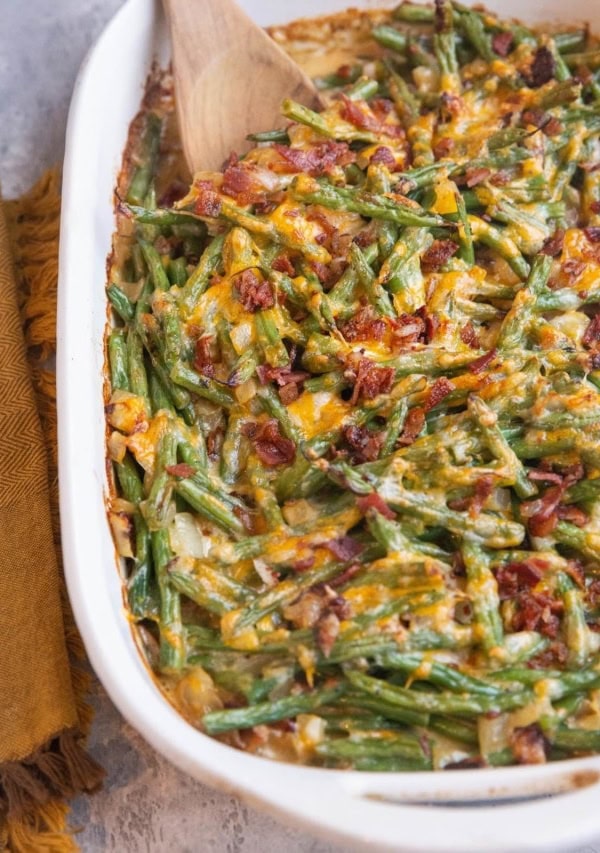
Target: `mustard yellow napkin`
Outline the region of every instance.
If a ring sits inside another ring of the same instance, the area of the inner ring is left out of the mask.
[[[92,717],[84,698],[88,678],[81,666],[82,648],[69,612],[59,565],[56,459],[56,418],[53,374],[45,368],[55,349],[58,232],[60,204],[58,173],[48,172],[24,198],[0,206],[0,848],[18,851],[69,851],[77,848],[65,825],[68,809],[65,799],[98,786],[103,772],[84,750],[83,739]]]

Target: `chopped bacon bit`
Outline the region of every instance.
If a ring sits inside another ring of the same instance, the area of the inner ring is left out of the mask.
[[[293,461],[295,454],[295,447],[294,442],[282,435],[280,431],[279,424],[275,419],[269,419],[264,423],[248,422],[242,428],[243,433],[250,439],[261,462],[266,465],[273,466]]]
[[[494,348],[469,364],[468,368],[471,373],[479,374],[485,370],[494,359],[496,356],[496,349]]]
[[[429,411],[437,405],[449,394],[454,390],[454,385],[445,377],[439,377],[434,383],[429,390],[427,399],[424,405],[425,411]]]
[[[272,262],[271,267],[273,270],[288,274],[290,276],[295,276],[295,269],[288,255],[284,253],[276,257]]]
[[[390,114],[394,108],[394,104],[390,99],[381,97],[377,98],[374,98],[368,103],[374,113],[383,117]]]
[[[561,477],[551,472],[539,471],[535,474],[530,472],[531,479],[543,479],[554,484],[544,492],[543,496],[534,500],[524,502],[521,506],[522,516],[528,519],[528,530],[534,536],[544,536],[549,534],[555,527],[560,517],[560,504],[567,489],[582,478],[585,472],[582,465],[575,465],[565,469]],[[588,520],[585,514],[575,511],[572,516],[579,520],[584,519],[583,524]],[[569,512],[566,508],[562,512]],[[558,476],[558,482],[554,479]]]
[[[372,306],[364,306],[351,318],[339,327],[342,334],[346,340],[352,342],[356,341],[375,340],[379,341],[383,338],[386,328],[386,324],[384,320],[378,316]]]
[[[383,393],[388,393],[393,385],[395,374],[394,367],[379,367],[371,360],[356,353],[352,353],[347,360],[347,366],[343,376],[353,382],[354,388],[350,401],[351,405],[356,405],[359,399],[371,400]]]
[[[262,384],[272,381],[276,382],[278,386],[282,388],[290,384],[299,385],[312,375],[306,371],[296,371],[292,370],[290,365],[283,367],[276,367],[266,364],[262,364],[257,367],[257,373]]]
[[[579,527],[583,527],[589,522],[589,517],[585,511],[578,507],[572,505],[564,506],[562,505],[557,508],[556,513],[558,519],[565,520]]]
[[[405,446],[412,444],[417,438],[421,432],[425,423],[425,410],[421,407],[416,407],[409,410],[404,424],[403,431],[398,440],[398,444]]]
[[[356,158],[355,153],[350,150],[346,142],[337,142],[329,140],[318,144],[307,150],[292,147],[276,143],[272,147],[283,159],[293,172],[304,172],[316,177],[328,172],[336,165],[344,166],[353,163]]]
[[[342,118],[359,128],[375,131],[380,130],[380,123],[372,114],[370,110],[363,110],[356,101],[352,100],[343,94],[341,96],[342,106],[340,110],[340,114]]]
[[[299,397],[299,393],[298,385],[292,382],[281,387],[279,391],[279,396],[281,401],[284,405],[288,405],[295,401]]]
[[[584,271],[586,266],[584,262],[572,258],[566,260],[561,266],[561,272],[564,273],[568,280],[572,284]]]
[[[437,331],[439,324],[439,320],[435,314],[430,314],[426,306],[424,305],[416,311],[415,314],[423,319],[425,326],[425,331],[424,342],[428,344],[431,343]]]
[[[179,463],[177,464],[169,465],[164,469],[171,475],[180,478],[188,478],[193,476],[196,472],[196,468],[186,463]]]
[[[374,164],[380,163],[386,166],[392,170],[396,167],[396,161],[392,152],[387,146],[379,146],[370,158],[369,163]]]
[[[353,451],[352,456],[353,461],[359,464],[363,462],[373,461],[378,458],[379,452],[384,439],[384,432],[374,432],[366,427],[353,426],[351,425],[343,428],[343,435],[345,440]]]
[[[492,38],[492,48],[496,54],[502,57],[506,57],[511,51],[513,43],[513,34],[507,30],[503,32],[495,33]]]
[[[443,122],[450,121],[456,116],[459,115],[462,108],[462,99],[458,96],[448,92],[442,92],[439,104],[440,115]]]
[[[253,270],[248,269],[241,272],[238,276],[235,282],[235,286],[239,294],[240,300],[245,310],[253,313],[260,309],[271,308],[275,303],[273,293],[269,282],[258,277]]]
[[[252,188],[252,178],[247,169],[240,165],[236,162],[227,166],[223,175],[223,181],[221,187],[222,192],[230,197],[237,198],[250,192]]]
[[[341,537],[324,543],[323,547],[330,551],[338,560],[345,562],[358,556],[365,548],[361,543],[349,536],[343,536]]]
[[[540,253],[553,257],[556,257],[561,254],[563,246],[565,234],[564,230],[559,228],[548,238],[544,242]]]
[[[209,432],[206,439],[208,456],[212,459],[219,458],[224,438],[224,431],[222,427],[218,426]]]
[[[529,72],[528,85],[533,88],[538,88],[554,78],[556,69],[556,63],[552,53],[547,47],[543,46],[536,50]]]
[[[424,319],[417,314],[401,314],[398,318],[394,318],[391,322],[392,328],[392,345],[394,349],[403,349],[412,344],[425,339],[426,333],[426,324]]]
[[[368,495],[357,497],[356,504],[359,510],[365,514],[371,509],[375,510],[388,519],[392,520],[397,516],[394,512],[377,493],[370,493]]]
[[[547,119],[547,115],[542,110],[535,108],[528,108],[522,112],[521,117],[522,123],[535,126],[537,128],[541,128]]]
[[[584,233],[589,241],[593,243],[597,243],[600,242],[600,226],[591,226],[583,229]]]
[[[524,727],[515,728],[510,737],[510,744],[514,757],[519,764],[542,764],[546,762],[548,744],[538,724],[534,723]]]
[[[329,266],[321,262],[313,261],[310,265],[313,270],[316,274],[322,284],[329,284],[332,277],[331,270]]]
[[[600,213],[600,201],[596,200],[597,201],[592,201],[589,206],[590,211],[594,213]]]
[[[551,116],[544,124],[542,128],[544,134],[549,137],[555,136],[562,132],[563,126],[561,122],[555,116]]]
[[[563,479],[561,475],[555,472],[538,469],[531,469],[528,474],[529,479],[537,481],[548,482],[557,484],[561,484]]]
[[[470,320],[461,328],[460,335],[461,341],[471,348],[478,349],[480,346],[480,342],[479,337],[473,324]]]
[[[490,475],[484,475],[477,479],[475,485],[474,494],[471,501],[469,509],[469,514],[472,518],[478,516],[487,500],[493,492],[495,483],[494,478]]]
[[[562,642],[557,640],[549,644],[547,648],[540,652],[529,660],[526,665],[531,669],[546,669],[556,667],[562,667],[566,662],[568,658],[568,647]]]
[[[340,622],[338,616],[333,612],[328,612],[319,619],[316,626],[316,637],[317,643],[325,658],[328,658],[334,645],[340,630]]]
[[[436,159],[440,159],[449,156],[454,146],[454,140],[449,137],[441,137],[435,144],[433,147],[433,152]]]
[[[210,181],[201,181],[194,185],[198,192],[194,207],[194,211],[198,216],[215,217],[219,216],[221,208],[221,201],[218,194]]]
[[[490,169],[483,167],[477,168],[468,168],[465,175],[467,187],[471,188],[481,183],[489,178],[492,174]]]
[[[295,571],[300,572],[307,570],[313,566],[315,561],[315,556],[312,554],[294,562],[292,565],[292,569]]]
[[[436,239],[422,256],[421,263],[423,271],[427,273],[433,272],[443,266],[458,250],[458,245],[451,240],[444,240]]]
[[[523,592],[517,597],[518,609],[512,621],[512,631],[518,631],[525,630],[537,632],[554,639],[558,634],[560,627],[560,620],[559,616],[563,611],[563,602],[554,598],[547,592]]]
[[[567,565],[565,571],[581,589],[585,589],[585,576],[582,564],[576,559],[572,559],[567,562]]]
[[[549,567],[549,563],[545,560],[535,557],[531,557],[521,562],[512,562],[499,567],[496,572],[496,580],[498,584],[499,596],[502,601],[516,597],[521,591],[535,587]]]
[[[202,375],[209,377],[214,377],[215,373],[215,369],[212,358],[211,349],[213,338],[208,336],[203,336],[196,341],[195,348],[195,353],[193,362],[193,366],[196,371]]]
[[[343,585],[356,576],[360,572],[363,567],[360,563],[355,563],[331,580],[329,582],[329,587],[338,587]],[[345,606],[346,613],[343,613],[336,609],[337,615],[341,618],[348,618],[350,614],[348,612],[350,608],[347,601],[344,600],[346,607]]]

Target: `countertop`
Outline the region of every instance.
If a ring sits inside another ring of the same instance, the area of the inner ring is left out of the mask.
[[[242,803],[235,797],[221,794],[181,773],[156,753],[123,719],[98,682],[94,681],[92,698],[96,713],[90,744],[91,751],[108,773],[103,790],[92,797],[80,797],[72,803],[71,824],[81,828],[77,840],[85,853],[98,851],[196,853],[340,853],[343,849],[286,826]],[[26,2],[2,0],[2,24],[0,28],[0,182],[6,197],[22,192],[48,167],[62,158],[68,105],[77,70],[91,44],[123,0],[30,0]],[[600,841],[576,853],[600,853]],[[460,851],[459,838],[455,850]]]

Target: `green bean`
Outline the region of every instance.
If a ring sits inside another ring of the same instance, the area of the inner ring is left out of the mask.
[[[124,333],[122,329],[113,329],[108,340],[108,349],[111,377],[111,386],[113,390],[130,390],[126,343]]]

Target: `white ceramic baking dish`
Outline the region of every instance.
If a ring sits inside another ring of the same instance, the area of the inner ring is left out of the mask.
[[[446,851],[561,851],[600,836],[600,757],[540,766],[438,773],[390,774],[335,771],[280,764],[239,752],[207,737],[188,725],[163,698],[139,657],[123,607],[121,580],[105,514],[106,480],[103,402],[103,338],[106,320],[105,271],[113,226],[112,194],[130,121],[139,107],[144,82],[153,59],[166,60],[169,48],[159,3],[154,0],[127,0],[92,50],[81,71],[71,105],[64,170],[60,260],[58,368],[61,510],[65,569],[73,609],[93,667],[120,711],[156,749],[189,774],[319,833],[353,846],[430,853]],[[562,20],[566,23],[587,19],[600,31],[600,2],[593,0],[487,0],[489,8],[530,21]],[[244,0],[243,5],[260,24],[279,23],[297,16],[341,10],[347,0]]]

